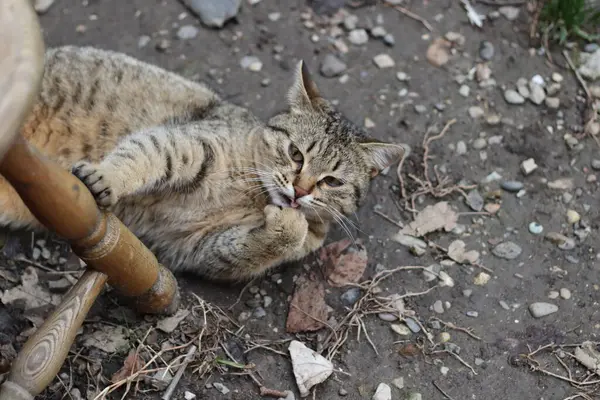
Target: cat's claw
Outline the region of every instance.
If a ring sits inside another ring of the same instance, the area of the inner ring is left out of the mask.
[[[82,161],[75,164],[72,168],[72,173],[82,181],[90,191],[94,197],[98,206],[102,208],[108,208],[116,204],[118,199],[105,173],[99,169],[98,165],[83,161]]]

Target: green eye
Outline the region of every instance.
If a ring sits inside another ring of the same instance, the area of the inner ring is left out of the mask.
[[[297,146],[292,143],[291,142],[288,151],[290,158],[295,162],[299,164],[302,164],[304,160],[303,154],[301,152],[298,148]]]
[[[341,180],[331,176],[327,176],[321,180],[322,182],[331,187],[339,187],[339,186],[343,185],[343,182]]]

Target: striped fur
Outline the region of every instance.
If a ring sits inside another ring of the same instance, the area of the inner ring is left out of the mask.
[[[161,262],[175,271],[190,271],[208,278],[238,280],[261,274],[270,267],[303,257],[321,246],[332,222],[345,223],[345,216],[354,212],[363,203],[371,179],[377,172],[400,158],[408,147],[381,143],[367,138],[363,131],[346,119],[321,97],[304,64],[300,63],[289,95],[289,109],[263,123],[248,110],[224,101],[207,87],[123,54],[86,47],[67,46],[48,50],[41,91],[33,110],[22,128],[22,135],[42,152],[76,175],[87,185],[100,206],[111,210],[155,253]],[[0,224],[13,228],[42,228],[5,180],[0,177]]]

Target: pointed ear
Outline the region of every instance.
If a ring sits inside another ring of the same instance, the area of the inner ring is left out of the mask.
[[[303,61],[300,61],[297,66],[295,80],[288,94],[288,101],[292,111],[312,110],[316,110],[323,100],[316,85],[312,79],[306,65]]]
[[[399,161],[404,157],[409,155],[411,150],[407,144],[391,144],[382,142],[375,140],[368,140],[360,143],[360,146],[364,152],[365,159],[371,168],[371,176],[374,177],[386,168]]]

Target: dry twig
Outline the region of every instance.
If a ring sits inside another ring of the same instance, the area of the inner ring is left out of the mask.
[[[431,32],[433,31],[433,28],[429,22],[422,17],[404,7],[391,5],[386,3],[386,5],[396,9],[398,11],[406,16],[419,22],[428,30]]]

